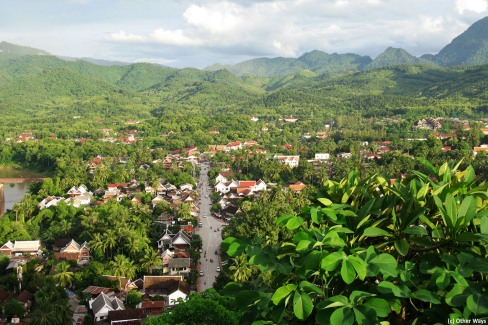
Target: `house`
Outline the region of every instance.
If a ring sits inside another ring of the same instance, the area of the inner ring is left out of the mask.
[[[101,292],[95,299],[89,301],[89,305],[93,312],[94,318],[96,322],[107,319],[109,311],[120,310],[125,310],[124,304],[121,300],[116,297],[112,297],[112,298],[105,294],[106,293]]]
[[[473,153],[475,156],[480,152],[484,152],[488,153],[488,145],[484,144],[479,147],[474,147],[473,149]]]
[[[171,243],[172,239],[174,236],[173,232],[172,234],[167,228],[163,233],[161,238],[157,241],[158,245],[158,249],[161,249],[165,247],[169,247],[169,246]]]
[[[228,193],[230,189],[229,188],[224,182],[218,182],[214,187],[215,192],[217,192],[223,194]]]
[[[246,141],[243,145],[247,147],[257,146],[259,144],[256,141],[252,140],[248,141]]]
[[[293,184],[291,184],[290,183],[289,188],[295,192],[299,192],[306,188],[307,185],[300,181],[298,181]]]
[[[74,197],[71,197],[64,201],[69,205],[72,205],[77,208],[88,205],[91,203],[93,196],[94,195],[90,192],[86,192],[82,194]]]
[[[85,241],[81,246],[74,240],[72,239],[62,247],[55,245],[58,247],[60,247],[58,252],[55,248],[54,257],[57,260],[76,260],[78,264],[85,264],[89,261],[90,257],[90,251],[88,243]],[[59,245],[59,241],[56,243]]]
[[[186,300],[186,298],[190,292],[190,286],[183,280],[183,276],[179,275],[180,276],[144,276],[144,294],[151,296],[160,295],[164,297],[166,306],[171,306],[177,304],[179,299]]]
[[[16,300],[23,304],[23,306],[26,311],[30,311],[30,307],[31,307],[33,302],[34,294],[26,290],[24,290],[17,296]]]
[[[352,153],[341,152],[343,153],[338,153],[337,156],[339,158],[344,158],[348,159],[352,157]]]
[[[229,150],[235,150],[242,149],[243,145],[242,142],[231,142],[227,144],[228,151]]]
[[[142,323],[146,316],[143,309],[129,309],[127,310],[113,310],[108,312],[108,320],[110,323],[110,325],[137,325]]]
[[[113,288],[109,288],[96,286],[89,286],[83,290],[83,293],[87,293],[91,295],[92,298],[96,298],[97,297],[102,293],[110,297],[114,295],[115,293]]]
[[[71,197],[75,197],[83,194],[88,192],[88,190],[86,186],[85,185],[81,185],[78,187],[74,186],[68,190],[67,194]]]
[[[176,249],[183,250],[190,248],[191,243],[191,239],[187,233],[181,230],[172,238],[171,245],[172,247]]]
[[[328,153],[316,153],[315,156],[315,160],[323,161],[324,160],[329,160],[330,158],[330,154]]]
[[[267,186],[265,182],[261,179],[257,181],[253,189],[256,192],[265,191],[267,190]]]
[[[174,256],[174,251],[172,251],[168,249],[167,249],[161,254],[162,262],[162,270],[163,274],[165,274],[169,273],[169,262]]]
[[[186,184],[182,184],[180,185],[180,189],[181,191],[190,190],[188,191],[193,191],[193,185],[188,183],[184,183]]]
[[[280,118],[279,120],[280,120],[287,122],[294,123],[299,120],[297,119],[299,118]]]
[[[158,194],[155,198],[151,200],[151,201],[153,208],[158,204],[164,203],[166,201]]]
[[[25,254],[28,255],[38,255],[42,254],[41,250],[41,244],[39,240],[32,241],[14,241],[14,243],[9,241],[0,247],[0,253],[10,257],[13,256],[21,256]]]
[[[52,206],[57,206],[64,198],[62,197],[48,196],[39,203],[40,210],[51,207]]]
[[[190,258],[173,258],[169,260],[168,264],[169,274],[172,275],[180,275],[178,274],[188,275],[190,272]]]
[[[219,172],[215,179],[216,183],[221,182],[225,183],[229,181],[230,179],[234,177],[234,172],[230,170],[223,170]]]
[[[146,316],[160,316],[163,311],[165,307],[165,302],[163,301],[143,301],[136,306],[139,310],[140,308]]]
[[[294,168],[298,166],[300,157],[298,155],[286,156],[284,155],[280,156],[276,155],[275,157],[276,161],[277,159],[280,163],[288,165],[290,168]]]

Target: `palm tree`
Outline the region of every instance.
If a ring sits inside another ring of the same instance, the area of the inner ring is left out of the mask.
[[[150,248],[146,253],[143,258],[140,259],[141,267],[142,268],[146,269],[149,274],[152,274],[152,267],[158,267],[162,266],[162,259],[158,252],[156,251],[152,248]]]
[[[113,274],[118,277],[125,277],[129,279],[133,279],[136,275],[136,272],[137,268],[129,258],[124,255],[119,255],[115,256],[113,260],[110,263],[111,266],[113,270]]]
[[[229,271],[234,272],[231,276],[232,280],[236,282],[246,282],[251,276],[253,272],[253,271],[249,264],[248,265],[247,255],[244,253],[239,256],[232,259],[232,265],[229,266]]]
[[[96,253],[101,254],[99,255],[105,254],[106,245],[105,244],[104,239],[100,233],[96,233],[91,237],[93,237],[91,241],[89,242],[90,248],[94,250]]]
[[[103,239],[106,249],[110,251],[110,256],[114,255],[113,254],[113,250],[117,244],[117,239],[118,237],[114,229],[110,229],[104,234]]]
[[[53,276],[55,280],[57,280],[58,284],[62,286],[63,287],[67,287],[67,286],[72,284],[74,273],[70,271],[69,272],[70,266],[67,262],[62,262],[56,265],[56,269],[57,273]]]
[[[67,219],[63,219],[59,224],[59,229],[64,236],[69,237],[69,233],[71,230],[72,225],[71,224]]]

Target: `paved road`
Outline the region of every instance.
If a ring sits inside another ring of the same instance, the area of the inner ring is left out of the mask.
[[[220,245],[222,240],[220,231],[221,229],[221,224],[218,220],[211,216],[211,199],[212,189],[209,185],[209,176],[208,178],[209,165],[205,163],[202,163],[201,168],[201,173],[199,182],[200,198],[200,220],[202,223],[203,227],[199,229],[199,233],[202,239],[202,244],[203,252],[200,260],[199,271],[203,271],[204,275],[199,277],[199,288],[201,292],[212,287],[215,279],[218,274],[216,270],[220,265],[220,255],[215,255],[215,251],[220,252]],[[220,229],[219,231],[215,231],[216,229]],[[212,258],[213,262],[209,262]]]

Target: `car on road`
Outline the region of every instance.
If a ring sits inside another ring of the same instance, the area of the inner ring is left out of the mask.
[[[208,216],[204,215],[203,214],[203,218],[206,218]]]
[[[201,270],[199,274],[201,278],[202,277],[204,276],[204,272],[202,271]]]
[[[219,266],[217,266],[216,269],[217,272],[220,272],[221,270]]]
[[[218,251],[216,249],[214,253],[216,255],[218,255]]]

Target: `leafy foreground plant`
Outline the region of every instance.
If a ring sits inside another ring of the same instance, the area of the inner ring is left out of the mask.
[[[446,163],[436,170],[428,161],[422,161],[429,175],[417,172],[403,180],[397,179],[393,185],[380,175],[361,180],[356,172],[351,172],[348,177],[340,182],[329,181],[319,191],[314,205],[303,208],[299,216],[287,215],[278,218],[277,224],[292,231],[292,238],[274,246],[266,246],[260,238],[250,241],[234,238],[225,239],[222,246],[230,257],[246,254],[249,264],[259,266],[262,276],[249,283],[230,283],[223,289],[224,294],[235,296],[242,313],[241,323],[264,324],[308,323],[329,324],[445,324],[456,319],[488,319],[488,269],[487,252],[488,230],[488,183],[477,183],[472,167],[458,172],[459,164],[451,169]]]

